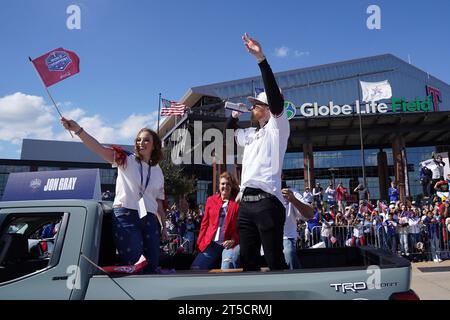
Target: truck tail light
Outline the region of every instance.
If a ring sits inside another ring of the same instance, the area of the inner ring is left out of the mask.
[[[389,300],[420,300],[420,299],[416,293],[412,290],[408,290],[410,291],[395,293],[390,296]]]

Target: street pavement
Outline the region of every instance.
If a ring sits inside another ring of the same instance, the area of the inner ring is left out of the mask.
[[[450,300],[450,260],[446,260],[440,263],[430,262],[426,262],[412,263],[412,278],[411,287],[419,297],[422,300]],[[435,269],[435,272],[423,272],[426,271],[431,271]]]

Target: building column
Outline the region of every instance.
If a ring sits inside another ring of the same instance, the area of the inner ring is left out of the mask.
[[[213,157],[212,167],[213,169],[213,194],[216,194],[217,190],[217,182],[218,176],[217,172],[218,166],[216,162],[216,157]]]
[[[403,202],[406,200],[407,192],[407,178],[406,174],[407,174],[406,160],[405,143],[404,138],[400,135],[396,135],[392,142],[392,147],[394,164],[394,168],[395,178],[399,192],[400,196],[400,201]]]
[[[312,143],[310,142],[305,142],[303,145],[304,170],[304,186],[305,188],[309,187],[311,190],[314,186],[314,163],[313,150]]]
[[[387,200],[388,198],[388,190],[389,186],[388,184],[389,176],[388,167],[387,156],[386,152],[383,151],[381,148],[377,155],[378,174],[379,182],[379,188],[380,198],[383,199]]]

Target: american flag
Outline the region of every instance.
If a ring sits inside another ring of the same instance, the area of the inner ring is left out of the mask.
[[[161,116],[163,116],[178,115],[176,116],[184,115],[186,105],[177,102],[171,101],[165,99],[161,99],[162,103],[161,112]]]

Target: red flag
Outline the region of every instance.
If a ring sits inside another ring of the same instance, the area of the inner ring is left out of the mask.
[[[103,270],[108,273],[122,273],[131,274],[140,272],[148,263],[146,259],[141,257],[141,258],[137,263],[133,265],[121,266],[108,266],[102,267]]]
[[[79,72],[79,57],[73,52],[62,48],[58,48],[37,58],[31,61],[35,67],[44,83],[46,87],[48,87],[75,74]]]

